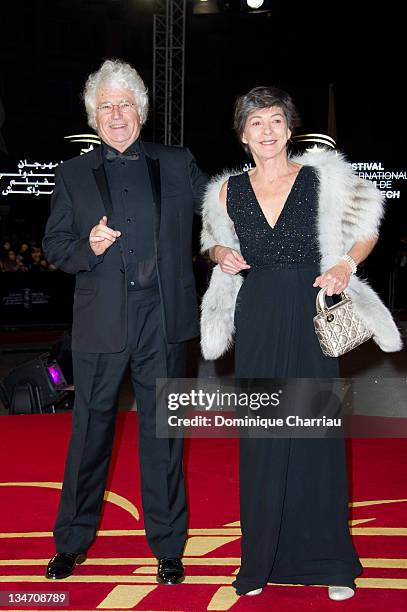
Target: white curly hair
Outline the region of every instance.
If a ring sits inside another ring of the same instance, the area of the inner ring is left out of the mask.
[[[147,88],[138,73],[130,64],[117,60],[105,60],[97,71],[89,75],[84,88],[83,97],[87,114],[88,123],[92,129],[97,129],[96,118],[96,102],[97,92],[102,86],[106,86],[119,89],[128,89],[134,94],[140,119],[141,126],[146,122],[148,111],[148,93]]]

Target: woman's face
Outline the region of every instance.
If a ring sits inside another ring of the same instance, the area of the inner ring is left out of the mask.
[[[275,106],[267,108],[259,109],[254,111],[248,116],[242,137],[242,142],[248,146],[254,158],[259,158],[265,160],[273,158],[286,151],[286,144],[291,135],[291,131],[288,127],[284,113],[281,108]]]

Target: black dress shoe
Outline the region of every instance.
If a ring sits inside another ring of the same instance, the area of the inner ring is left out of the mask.
[[[159,559],[158,565],[157,582],[163,584],[178,584],[184,581],[185,575],[183,565],[180,558],[172,558],[167,557]]]
[[[86,559],[86,555],[81,553],[58,553],[49,561],[45,575],[47,579],[58,580],[66,578],[73,574],[76,565],[83,563]]]

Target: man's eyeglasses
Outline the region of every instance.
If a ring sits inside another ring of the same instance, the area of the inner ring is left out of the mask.
[[[97,110],[102,114],[108,114],[112,113],[115,107],[118,107],[121,113],[128,113],[137,104],[124,101],[118,104],[114,104],[110,102],[106,102],[98,106],[97,105]]]

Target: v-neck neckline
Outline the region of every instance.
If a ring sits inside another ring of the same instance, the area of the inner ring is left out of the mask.
[[[264,220],[269,228],[274,231],[279,223],[280,219],[284,212],[290,199],[291,195],[303,169],[306,166],[302,165],[295,178],[291,188],[287,196],[283,206],[275,222],[274,226],[271,225],[268,220],[258,199],[251,181],[250,177],[249,172],[246,173],[249,184],[251,190],[259,210],[264,219]]]

